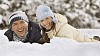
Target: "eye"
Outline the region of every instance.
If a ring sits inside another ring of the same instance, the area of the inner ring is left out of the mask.
[[[42,23],[44,20],[41,20]]]
[[[45,22],[43,21],[45,20],[41,20],[41,23]]]
[[[19,23],[23,24],[26,22],[22,21]]]
[[[46,18],[47,21],[49,18]]]
[[[16,26],[17,24],[18,23],[13,23],[13,26]]]

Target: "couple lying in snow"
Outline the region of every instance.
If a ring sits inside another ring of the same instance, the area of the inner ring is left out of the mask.
[[[21,11],[17,11],[11,14],[9,18],[9,20],[10,28],[3,34],[6,35],[8,37],[9,41],[21,41],[25,43],[27,42],[32,43],[39,43],[41,44],[46,43],[50,43],[50,39],[54,38],[53,37],[53,36],[58,37],[63,37],[73,39],[79,42],[98,42],[98,41],[93,39],[93,38],[91,39],[87,36],[82,34],[82,33],[75,28],[68,24],[67,18],[66,17],[62,15],[57,13],[53,13],[50,8],[51,7],[49,7],[45,5],[41,5],[37,7],[36,12],[36,18],[39,22],[39,24],[37,24],[33,22],[30,21],[25,13],[26,12]]]

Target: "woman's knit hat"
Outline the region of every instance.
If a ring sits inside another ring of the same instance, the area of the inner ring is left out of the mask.
[[[56,23],[57,21],[58,20],[54,17],[54,13],[51,11],[50,7],[49,7],[45,5],[41,5],[37,7],[36,12],[36,19],[38,19],[40,21],[44,19],[49,16],[51,16],[53,18],[53,22]]]

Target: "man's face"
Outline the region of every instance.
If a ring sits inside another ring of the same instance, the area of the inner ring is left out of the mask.
[[[48,16],[50,17],[46,17],[45,19],[41,20],[41,26],[47,29],[47,30],[51,29],[52,25],[52,17]]]
[[[19,20],[15,21],[12,25],[12,31],[13,31],[20,37],[24,36],[28,30],[28,23],[26,21],[22,20]]]

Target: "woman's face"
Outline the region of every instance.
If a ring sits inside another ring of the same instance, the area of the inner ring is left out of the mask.
[[[52,26],[52,17],[50,16],[48,17],[44,18],[46,19],[41,20],[41,22],[40,22],[42,27],[47,28],[45,29],[50,30]]]

